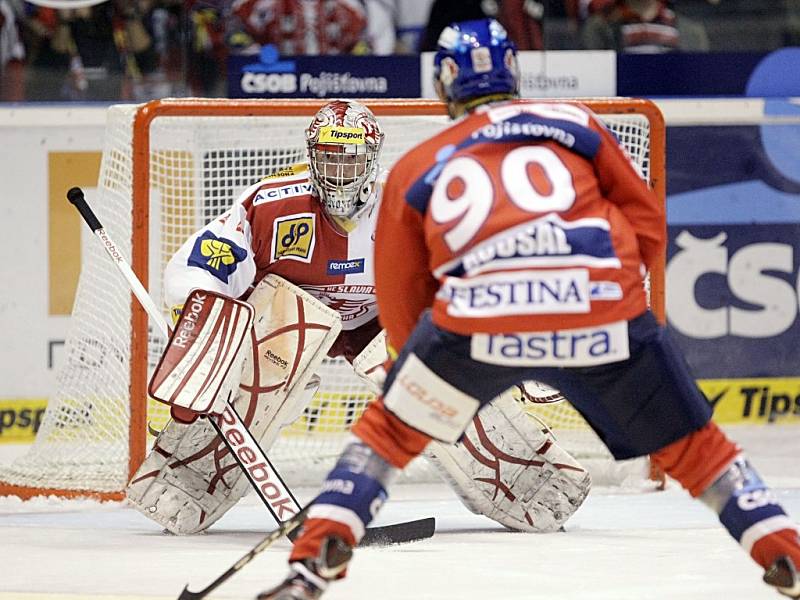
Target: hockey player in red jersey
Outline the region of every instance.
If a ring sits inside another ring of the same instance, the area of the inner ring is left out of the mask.
[[[266,306],[259,293],[266,279],[277,276],[299,289],[298,296],[311,296],[337,313],[343,328],[327,352],[362,368],[355,370],[371,382],[387,355],[377,314],[373,268],[373,247],[378,209],[385,177],[378,164],[384,134],[370,109],[354,101],[333,101],[320,108],[306,131],[308,162],[287,167],[244,190],[232,207],[190,237],[168,263],[164,277],[166,299],[177,315],[191,289],[207,290],[233,298],[245,298],[254,306]],[[424,458],[440,473],[469,508],[515,530],[535,532],[556,531],[582,504],[592,483],[587,471],[554,441],[551,434],[536,421],[518,418],[523,412],[509,393],[498,398],[475,420],[482,433],[472,449],[450,444],[431,444]],[[177,424],[174,419],[167,425],[126,489],[129,501],[143,513],[177,535],[196,533],[209,527],[247,492],[249,483],[206,420]],[[295,421],[307,405],[320,381],[312,366],[300,371],[298,353],[311,355],[309,335],[287,346],[271,339],[272,332],[301,330],[300,322],[278,320],[276,306],[285,306],[287,302],[274,303],[270,312],[270,335],[258,336],[247,378],[233,372],[225,381],[236,393],[232,403],[264,450],[269,450],[283,426]],[[509,456],[519,467],[496,473],[480,453]],[[188,422],[195,414],[172,411]],[[277,364],[288,371],[271,375]],[[312,354],[321,360],[324,350]]]
[[[495,20],[456,23],[442,31],[435,60],[435,85],[456,123],[404,155],[390,172],[378,218],[375,267],[378,305],[394,358],[381,399],[370,406],[353,429],[357,438],[346,448],[313,503],[290,557],[291,573],[280,586],[259,596],[259,600],[317,599],[331,580],[343,576],[354,546],[385,499],[391,478],[432,440],[457,440],[477,409],[513,383],[532,378],[560,389],[593,427],[617,459],[646,455],[718,515],[721,523],[765,571],[764,581],[786,596],[800,598],[798,530],[738,447],[711,420],[711,410],[667,331],[648,310],[643,285],[644,269],[651,268],[666,243],[665,209],[638,176],[614,137],[589,110],[573,105],[516,100],[519,79],[515,49]]]

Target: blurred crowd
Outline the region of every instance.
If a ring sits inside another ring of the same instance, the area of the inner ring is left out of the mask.
[[[503,23],[521,50],[562,49],[612,49],[620,52],[727,51],[766,51],[800,42],[800,0],[112,0],[69,9],[47,7],[21,0],[0,0],[0,101],[39,100],[140,100],[171,95],[224,96],[226,58],[233,53],[255,54],[262,45],[274,44],[282,56],[351,54],[360,55],[412,54],[435,49],[440,30],[453,21],[493,16]],[[75,0],[73,6],[91,2]]]

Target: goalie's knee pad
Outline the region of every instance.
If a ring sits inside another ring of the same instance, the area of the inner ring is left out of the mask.
[[[486,405],[473,420],[460,443],[453,445],[433,441],[423,454],[458,494],[463,503],[476,514],[483,514],[511,529],[532,532],[557,531],[585,500],[591,486],[591,476],[578,462],[557,444],[548,429],[540,427],[507,392]]]

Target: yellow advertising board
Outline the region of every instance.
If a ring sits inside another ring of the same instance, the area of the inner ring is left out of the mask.
[[[699,380],[698,382],[705,395],[714,408],[714,420],[720,424],[746,423],[750,424],[765,423],[800,423],[800,378],[760,378],[756,379],[725,379]]]
[[[27,398],[25,399],[0,399],[0,443],[23,443],[28,444],[33,442],[42,420],[47,404],[47,398]]]

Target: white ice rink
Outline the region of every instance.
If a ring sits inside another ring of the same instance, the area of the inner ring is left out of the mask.
[[[325,600],[519,599],[566,600],[776,600],[780,597],[761,583],[761,569],[731,540],[708,509],[693,500],[673,483],[665,492],[622,494],[595,489],[566,527],[566,532],[543,535],[511,533],[465,510],[447,487],[434,484],[397,486],[376,525],[433,515],[438,519],[435,537],[412,544],[357,551],[347,581],[333,585]],[[203,587],[259,541],[270,522],[262,506],[251,495],[202,536],[180,537],[163,535],[157,526],[123,504],[76,501],[0,499],[0,600],[40,600],[176,598],[187,582],[194,591]],[[786,509],[797,519],[800,514],[800,427],[733,429],[728,431],[750,451],[752,461],[771,485]],[[210,597],[245,600],[284,577],[290,543],[281,541],[255,559]],[[303,502],[314,490],[301,488],[297,494]]]

